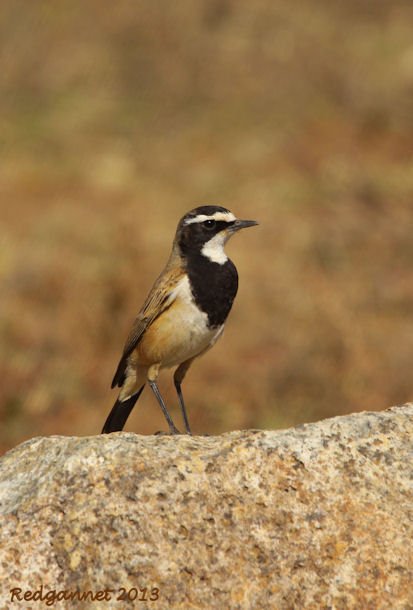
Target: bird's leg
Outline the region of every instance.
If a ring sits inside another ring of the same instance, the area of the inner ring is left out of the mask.
[[[174,374],[174,382],[178,397],[181,409],[186,430],[187,434],[192,434],[189,424],[181,388],[181,385],[186,373],[191,365],[193,358],[180,364],[176,370]]]
[[[158,387],[156,381],[158,374],[159,370],[159,366],[154,366],[149,369],[148,376],[148,382],[152,390],[156,397],[168,424],[169,428],[171,434],[180,434],[180,431],[176,427],[169,413],[161,395]]]

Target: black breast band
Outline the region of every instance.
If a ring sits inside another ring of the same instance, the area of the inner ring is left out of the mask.
[[[188,257],[187,264],[187,270],[192,292],[196,305],[204,312],[208,315],[208,319],[209,327],[214,328],[222,325],[225,321],[230,311],[238,289],[238,274],[235,266],[229,259],[222,265],[211,261],[206,257],[201,254]]]

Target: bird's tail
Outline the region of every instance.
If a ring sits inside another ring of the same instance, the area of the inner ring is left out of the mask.
[[[139,391],[123,401],[117,399],[107,418],[102,430],[102,434],[109,433],[122,430],[135,404],[143,391],[144,385],[139,390]]]

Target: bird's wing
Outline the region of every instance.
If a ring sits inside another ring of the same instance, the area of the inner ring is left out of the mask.
[[[182,268],[169,268],[167,267],[158,278],[152,288],[146,300],[134,322],[131,330],[126,341],[122,356],[113,379],[111,387],[122,386],[125,379],[125,374],[128,358],[139,343],[144,333],[153,321],[172,305],[176,297],[175,289],[177,285],[182,278]]]

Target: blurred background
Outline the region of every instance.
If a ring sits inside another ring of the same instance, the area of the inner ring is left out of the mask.
[[[149,0],[145,2],[85,0],[37,1],[3,0],[0,21],[0,445],[2,451],[35,434],[98,434],[116,397],[109,385],[133,319],[168,255],[178,219],[190,209],[205,203],[225,205],[241,217],[258,219],[261,226],[236,236],[227,247],[240,273],[240,290],[221,342],[191,369],[184,386],[193,431],[212,434],[245,427],[278,428],[363,409],[381,409],[413,398],[413,220],[413,5],[411,0],[253,0]],[[147,388],[125,428],[147,434],[166,427],[156,401]],[[160,384],[179,427],[181,422],[170,375],[163,373]]]

